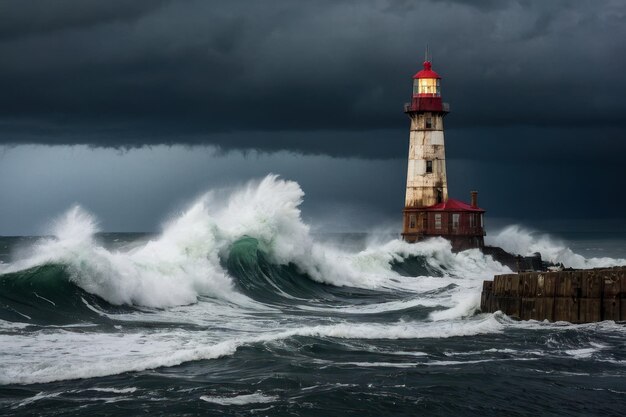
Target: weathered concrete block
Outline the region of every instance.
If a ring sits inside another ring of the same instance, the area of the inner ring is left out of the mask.
[[[523,297],[535,297],[537,290],[537,278],[536,274],[530,273],[525,273],[521,275],[521,286],[522,290],[520,295]]]
[[[504,279],[505,275],[499,275],[494,277],[493,292],[495,296],[500,296],[504,294]]]
[[[557,277],[555,289],[555,297],[579,297],[579,293],[580,283],[582,275],[582,271],[563,271],[555,273]]]
[[[536,296],[539,297],[545,297],[546,295],[546,277],[547,277],[551,276],[547,273],[541,273],[536,275]],[[550,285],[550,281],[548,279],[548,285]]]
[[[533,296],[532,298],[524,297],[521,301],[521,307],[520,318],[523,320],[535,319],[537,317],[537,313],[535,308],[536,300]]]
[[[492,294],[491,294],[487,297],[486,302],[486,303],[488,310],[486,311],[490,312],[493,312],[497,311],[496,301],[496,297]]]
[[[578,323],[578,299],[571,297],[555,297],[554,300],[554,321],[566,321],[574,323]]]
[[[506,276],[504,288],[504,296],[519,296],[519,286],[520,278],[518,274],[511,274]]]
[[[620,301],[620,321],[626,321],[626,269],[622,268],[616,272],[617,277],[620,283],[621,290],[619,295]]]
[[[593,270],[583,271],[581,279],[581,298],[600,298],[602,291],[602,287],[603,281],[602,276]]]
[[[619,321],[624,319],[621,316],[621,302],[626,300],[622,300],[617,296],[612,296],[608,298],[604,298],[602,308],[602,320],[610,320]]]
[[[509,316],[524,319],[563,321],[575,323],[597,322],[603,320],[626,321],[626,268],[622,267],[603,269],[575,271],[545,272],[536,272],[496,276],[493,282],[484,282],[481,297],[481,310],[491,312],[500,310]]]
[[[480,308],[482,312],[489,312],[490,310],[491,298],[493,298],[493,281],[483,281],[483,290],[481,294],[481,301]]]
[[[581,323],[596,322],[601,321],[601,314],[602,302],[600,298],[581,298],[579,301],[579,311],[578,322]]]
[[[603,270],[605,271],[600,271],[599,275],[603,281],[603,293],[605,298],[610,297],[618,297],[621,292],[621,280],[619,275],[617,271],[611,270]]]
[[[545,273],[540,276],[543,277],[543,281],[539,276],[538,279],[538,296],[540,287],[543,295],[543,296],[548,297],[554,297],[556,293],[556,285],[557,277],[556,273]]]
[[[550,297],[535,298],[534,314],[530,317],[535,320],[541,321],[545,320],[554,321],[554,316],[553,312],[554,308],[554,298]]]
[[[495,297],[495,303],[496,307],[495,311],[499,310],[508,315],[514,318],[521,318],[520,311],[521,299],[518,297]]]
[[[507,288],[511,289],[511,283],[508,281],[513,277],[517,278],[517,274],[502,274],[504,275],[499,275],[494,278],[494,288],[493,286],[494,295],[499,296],[507,295]]]

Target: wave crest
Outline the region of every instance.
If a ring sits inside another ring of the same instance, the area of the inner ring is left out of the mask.
[[[249,307],[259,307],[258,300],[266,301],[268,297],[254,297],[247,291],[237,291],[246,285],[257,290],[286,292],[288,296],[307,298],[306,291],[325,293],[317,288],[296,281],[309,280],[338,287],[352,287],[385,291],[431,291],[451,286],[442,304],[457,309],[448,313],[456,316],[470,314],[476,306],[475,293],[479,291],[483,279],[489,279],[494,274],[510,271],[476,249],[454,254],[447,240],[438,238],[412,244],[396,239],[381,243],[371,243],[358,252],[314,241],[310,233],[309,226],[302,221],[300,207],[304,193],[297,183],[269,175],[259,181],[252,181],[237,189],[211,191],[200,197],[185,210],[165,224],[160,235],[144,244],[128,250],[109,250],[102,246],[95,237],[98,221],[79,206],[74,206],[53,223],[52,232],[55,237],[42,239],[13,263],[0,266],[0,273],[9,273],[48,264],[63,265],[71,281],[87,292],[98,295],[110,303],[159,307],[168,307],[195,303],[201,296]],[[527,232],[516,226],[505,230],[494,238],[496,243],[514,252],[542,251],[551,261],[558,261],[566,257],[573,266],[615,264],[616,260],[588,259],[541,239],[529,238]],[[253,239],[265,262],[285,268],[269,268],[274,276],[264,281],[259,265],[246,266],[247,282],[241,283],[242,276],[234,278],[228,260],[237,243],[247,239]],[[432,278],[415,280],[414,276]]]

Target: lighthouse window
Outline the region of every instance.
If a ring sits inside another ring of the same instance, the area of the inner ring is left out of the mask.
[[[427,117],[425,120],[425,128],[427,129],[431,129],[433,126],[432,119],[431,117]]]
[[[419,79],[418,94],[422,95],[431,96],[437,96],[439,93],[439,80],[434,78],[429,78],[427,79]]]
[[[416,216],[414,215],[410,215],[409,220],[409,227],[410,229],[414,229],[416,226]]]
[[[427,160],[426,163],[426,173],[432,173],[433,171],[433,161],[431,160]]]
[[[459,228],[459,224],[460,214],[456,213],[455,213],[453,214],[452,215],[452,227],[453,229],[457,229]]]
[[[441,229],[442,227],[442,216],[440,213],[436,213],[438,214],[435,214],[435,229]]]
[[[475,214],[470,214],[469,217],[469,225],[472,229],[475,225]]]

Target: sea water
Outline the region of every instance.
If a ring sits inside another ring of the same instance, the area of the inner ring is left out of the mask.
[[[75,205],[53,223],[49,237],[0,239],[0,413],[7,415],[272,415],[306,416],[455,415],[623,415],[626,405],[626,325],[613,322],[583,324],[514,321],[500,313],[483,314],[478,311],[482,281],[510,270],[476,250],[453,253],[448,242],[438,238],[411,245],[389,235],[318,236],[301,220],[302,189],[295,183],[272,176],[233,191],[211,191],[166,223],[161,234],[99,234],[96,217]],[[586,247],[583,238],[573,245],[511,225],[490,238],[490,242],[524,255],[539,251],[549,260],[577,268],[626,265],[623,241],[595,236]]]

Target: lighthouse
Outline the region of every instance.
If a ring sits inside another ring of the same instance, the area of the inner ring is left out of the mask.
[[[413,89],[411,102],[404,105],[404,111],[410,119],[410,130],[406,190],[405,205],[403,212],[403,239],[408,242],[415,242],[431,237],[440,236],[449,240],[456,251],[472,248],[484,248],[484,210],[478,207],[477,192],[471,191],[471,200],[469,204],[448,197],[448,191],[445,154],[444,127],[444,117],[449,113],[449,105],[442,102],[441,91],[441,77],[432,68],[432,64],[427,54],[423,68],[413,76]]]

